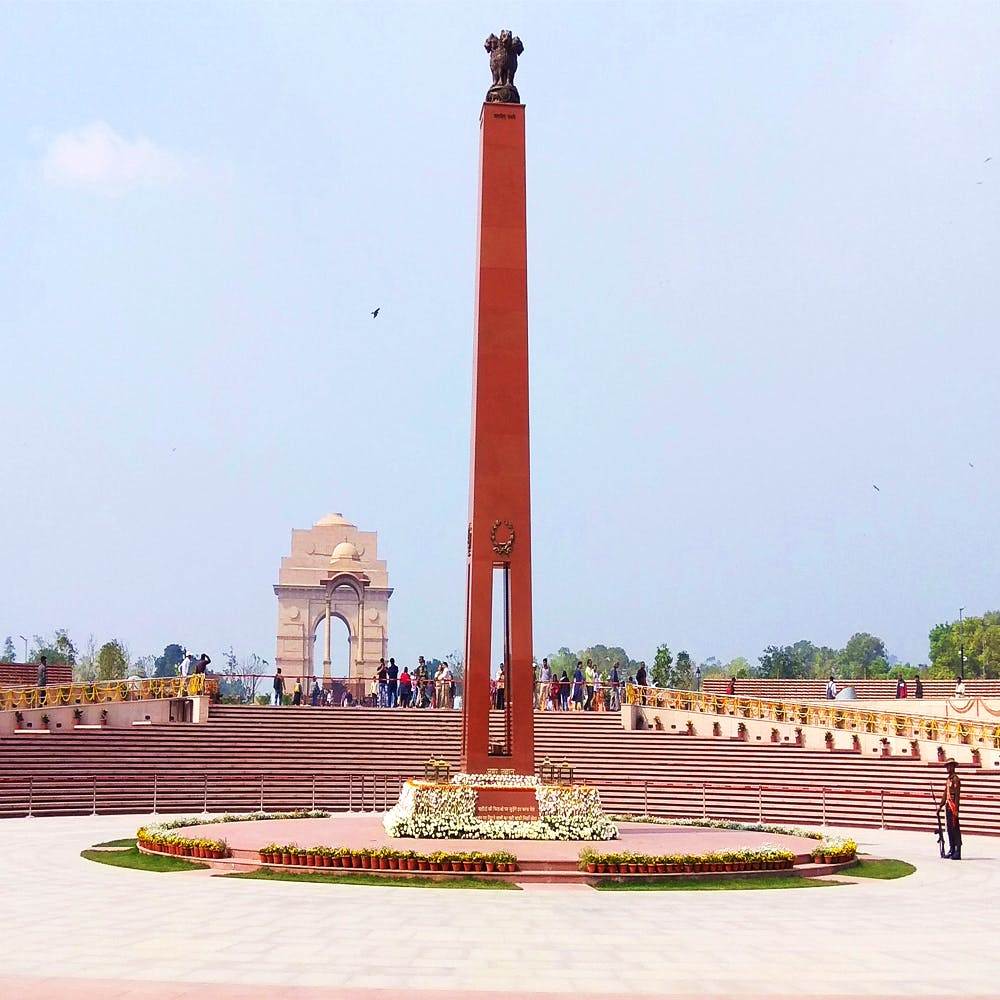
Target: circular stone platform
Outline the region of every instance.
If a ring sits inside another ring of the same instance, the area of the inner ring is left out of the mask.
[[[818,841],[803,837],[748,831],[641,823],[619,823],[620,839],[613,841],[553,841],[392,838],[385,832],[379,814],[342,814],[325,818],[251,821],[193,826],[177,831],[187,838],[226,839],[233,857],[209,863],[214,867],[259,867],[259,848],[269,843],[351,848],[356,849],[385,847],[429,853],[440,851],[507,851],[516,854],[521,871],[509,877],[518,881],[560,881],[581,876],[577,869],[580,851],[588,847],[600,852],[658,855],[699,854],[721,851],[759,848],[766,844],[793,852],[797,869],[808,865],[809,874],[825,874],[838,866],[813,866],[810,854]]]

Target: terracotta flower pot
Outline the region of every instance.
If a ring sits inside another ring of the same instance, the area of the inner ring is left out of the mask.
[[[467,872],[472,871],[473,863],[469,861],[462,861],[463,870]]]
[[[372,859],[370,855],[365,855],[361,857],[362,868],[366,869],[370,869],[372,864]]]
[[[587,872],[592,874],[597,871],[597,867],[596,863],[588,863],[586,868]]]
[[[399,858],[388,858],[389,868],[392,870],[398,870],[399,864]]]
[[[407,859],[407,870],[413,871],[417,869],[417,863],[416,859],[409,858],[411,859]]]
[[[607,872],[608,868],[608,864],[597,864],[597,872],[603,874]]]
[[[428,862],[422,859],[418,861],[418,869],[421,871],[428,871]]]
[[[379,868],[382,870],[389,870],[389,859],[384,857],[379,858]]]
[[[492,873],[496,871],[496,863],[487,861],[486,864],[486,872]],[[588,870],[590,870],[595,866],[588,866]]]
[[[430,861],[430,871],[441,871],[441,862],[437,861]]]
[[[638,870],[638,865],[629,863],[628,866],[628,870],[630,874],[635,874]]]
[[[668,866],[664,863],[659,863],[659,862],[655,865],[657,873],[662,874],[666,872]]]
[[[442,871],[452,871],[453,862],[449,860],[443,860],[441,864]]]
[[[292,858],[290,854],[284,851],[281,856],[281,863],[287,865],[292,864]]]
[[[516,872],[518,869],[518,864],[515,862],[510,862],[506,864],[506,872]]]
[[[638,867],[640,873],[648,874],[649,870],[649,864],[640,864]]]

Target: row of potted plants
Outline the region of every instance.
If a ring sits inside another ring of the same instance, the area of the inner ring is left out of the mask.
[[[483,852],[447,852],[441,851],[425,854],[413,851],[388,848],[302,847],[293,844],[281,845],[271,843],[259,849],[259,856],[263,864],[293,865],[316,868],[356,868],[372,870],[391,870],[453,872],[513,872],[518,870],[516,855],[507,851]]]
[[[589,848],[581,852],[579,865],[580,869],[593,874],[663,874],[682,873],[750,871],[791,868],[794,862],[794,854],[788,850],[766,847],[759,849],[749,849],[706,853],[697,855],[664,855],[654,856],[628,852],[616,854],[596,852]]]
[[[161,833],[142,827],[137,832],[137,843],[141,849],[172,855],[209,859],[219,859],[228,857],[232,854],[225,840],[189,838],[178,835]]]
[[[816,846],[811,853],[814,863],[846,863],[856,859],[857,843],[852,840],[840,838],[831,838]]]

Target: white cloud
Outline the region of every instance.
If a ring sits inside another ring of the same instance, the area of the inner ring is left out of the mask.
[[[93,189],[107,193],[114,193],[137,187],[160,186],[181,179],[187,170],[179,158],[142,136],[132,140],[121,137],[106,122],[95,122],[78,129],[65,132],[54,137],[48,143],[41,162],[42,174],[47,182],[62,186]]]

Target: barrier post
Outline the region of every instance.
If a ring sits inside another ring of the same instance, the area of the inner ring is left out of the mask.
[[[376,812],[377,781],[377,775],[373,774],[372,777],[372,803],[370,812],[375,815]]]
[[[826,789],[824,786],[821,790],[822,808],[822,821],[821,826],[825,829],[827,825],[826,812]]]

